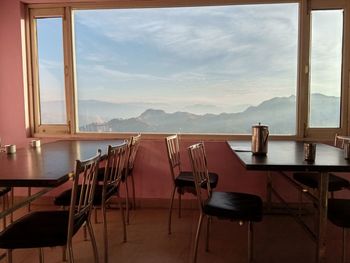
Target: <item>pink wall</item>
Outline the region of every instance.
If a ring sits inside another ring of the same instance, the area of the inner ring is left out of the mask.
[[[21,18],[21,11],[19,1],[3,0],[0,3],[0,136],[4,143],[15,143],[19,144],[24,142],[26,134],[25,126],[24,103],[24,95],[22,71],[21,36],[20,26]]]

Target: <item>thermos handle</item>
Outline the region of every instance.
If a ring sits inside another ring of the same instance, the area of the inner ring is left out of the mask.
[[[267,130],[266,136],[264,140],[264,144],[265,146],[268,139],[269,135],[269,131]]]

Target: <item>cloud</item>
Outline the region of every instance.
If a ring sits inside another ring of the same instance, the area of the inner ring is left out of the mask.
[[[158,9],[79,10],[75,11],[76,31],[80,37],[76,40],[79,51],[77,56],[78,64],[79,83],[84,90],[78,91],[85,96],[101,96],[101,93],[117,97],[119,92],[123,94],[123,98],[136,99],[140,97],[145,100],[169,102],[176,107],[178,103],[206,103],[241,104],[245,101],[252,104],[256,104],[273,96],[288,96],[296,93],[298,28],[298,4],[269,4],[220,7],[170,8]]]

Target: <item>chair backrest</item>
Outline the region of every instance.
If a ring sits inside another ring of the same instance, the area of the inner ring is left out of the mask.
[[[336,147],[344,149],[342,148],[344,148],[344,144],[346,140],[344,137],[337,134],[335,134],[334,145]]]
[[[113,192],[117,188],[118,188],[120,183],[122,179],[123,172],[127,166],[127,163],[130,143],[128,141],[124,141],[124,143],[115,146],[109,145],[108,148],[107,160],[105,168],[104,177],[102,196],[102,202],[108,201],[106,199],[111,196],[109,192]]]
[[[141,139],[141,134],[136,135],[138,136],[134,136],[129,140],[131,140],[130,145],[128,161],[128,171],[131,173],[134,167],[134,163],[138,150]]]
[[[211,193],[211,189],[207,164],[207,161],[205,152],[204,143],[202,142],[190,146],[188,149],[193,174],[194,178],[197,198],[200,209],[202,209],[203,203],[210,197]],[[204,186],[204,191],[203,189]]]
[[[167,150],[167,154],[170,168],[173,180],[175,180],[175,170],[181,171],[180,151],[179,144],[178,135],[176,134],[174,135],[172,135],[165,138],[165,142]]]
[[[98,167],[101,155],[101,150],[98,150],[98,154],[91,158],[86,160],[77,160],[76,163],[75,172],[71,174],[71,178],[73,182],[70,207],[69,213],[68,232],[68,241],[72,239],[73,236],[82,224],[90,215],[93,204],[96,183],[97,181],[97,175]]]

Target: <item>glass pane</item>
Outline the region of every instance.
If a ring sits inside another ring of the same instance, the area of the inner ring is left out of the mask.
[[[66,115],[65,88],[64,83],[64,70],[63,41],[62,18],[36,18],[37,32],[37,44],[39,68],[39,84],[40,104],[41,124],[67,124]]]
[[[343,10],[320,10],[312,12],[312,27],[311,46],[310,69],[310,108],[309,127],[335,128],[340,127],[340,106],[341,88],[342,66],[343,21]]]
[[[99,10],[75,10],[74,15],[77,93],[78,103],[78,129],[83,132],[100,132],[231,133],[250,134],[252,125],[260,122],[270,126],[270,132],[276,134],[296,134],[296,108],[298,25],[298,3],[272,4],[196,7]]]

